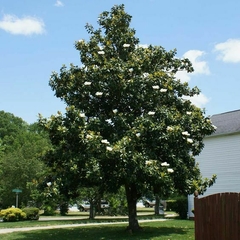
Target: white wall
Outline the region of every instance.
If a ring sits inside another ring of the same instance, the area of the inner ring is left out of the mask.
[[[213,194],[223,192],[240,192],[240,134],[236,134],[234,135],[224,135],[213,137],[206,138],[204,141],[205,145],[204,149],[198,157],[196,157],[196,161],[199,162],[200,169],[203,177],[211,178],[212,174],[217,174],[217,179],[215,184],[206,191],[203,196],[207,196]],[[192,194],[189,198],[189,204],[188,209],[190,217],[194,215],[190,212],[194,207],[193,198]]]

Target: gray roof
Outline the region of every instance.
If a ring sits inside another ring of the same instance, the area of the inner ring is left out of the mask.
[[[217,128],[216,130],[211,136],[221,135],[226,134],[230,134],[239,132],[240,134],[240,110],[235,110],[237,111],[232,111],[214,115],[212,116],[211,117],[212,124],[216,126]]]

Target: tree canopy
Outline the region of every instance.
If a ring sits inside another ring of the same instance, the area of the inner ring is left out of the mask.
[[[29,125],[20,118],[8,112],[0,111],[0,208],[15,205],[15,193],[12,192],[13,189],[19,188],[23,191],[19,196],[19,204],[22,204],[26,205],[31,199],[31,189],[28,188],[28,183],[37,179],[44,171],[45,167],[42,161],[40,161],[40,155],[49,148],[50,143],[45,132],[44,134],[37,124],[33,124]]]
[[[67,106],[65,114],[59,112],[47,119],[40,116],[39,122],[49,133],[53,147],[45,157],[45,161],[53,170],[52,181],[59,181],[59,188],[66,194],[72,195],[78,186],[101,186],[104,191],[114,191],[121,186],[125,186],[129,212],[129,228],[134,230],[139,227],[136,218],[136,200],[150,190],[156,193],[166,195],[174,189],[181,193],[193,193],[196,189],[202,192],[214,182],[215,178],[203,180],[194,157],[199,154],[204,147],[203,138],[215,130],[209,118],[205,116],[204,111],[185,98],[200,94],[198,87],[190,88],[188,84],[177,79],[174,75],[179,71],[193,72],[193,67],[188,59],[180,59],[176,57],[176,50],[166,51],[163,47],[150,45],[146,47],[142,47],[139,40],[135,35],[135,30],[130,27],[131,16],[125,12],[124,5],[116,5],[109,11],[102,12],[98,19],[99,28],[95,30],[91,25],[87,24],[86,29],[90,36],[88,40],[80,40],[75,43],[76,50],[80,52],[80,66],[71,65],[68,69],[65,65],[60,69],[60,73],[53,72],[49,83],[56,96],[64,101]]]

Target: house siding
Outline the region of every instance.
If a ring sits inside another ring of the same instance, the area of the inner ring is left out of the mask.
[[[240,192],[240,133],[235,134],[227,135],[220,135],[218,136],[205,138],[204,141],[205,146],[203,150],[200,155],[196,157],[196,162],[198,162],[203,177],[211,178],[212,174],[217,174],[217,179],[215,184],[206,191],[203,196],[207,196],[212,194],[224,192]],[[188,197],[188,204],[189,217],[193,217],[191,210],[194,209],[193,199],[194,197],[192,195]]]

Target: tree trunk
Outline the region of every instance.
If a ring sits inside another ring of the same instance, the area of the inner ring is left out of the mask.
[[[140,230],[141,228],[139,225],[137,218],[137,208],[136,206],[138,197],[136,187],[133,183],[133,185],[125,185],[126,197],[127,197],[128,209],[129,225],[127,229],[128,230],[132,232],[135,232]]]
[[[93,220],[95,217],[95,211],[94,207],[95,209],[94,205],[94,201],[90,201],[90,208],[89,212],[90,210],[89,215],[89,219]]]
[[[155,205],[154,212],[155,210],[155,215],[159,215],[159,209],[160,203],[160,199],[158,195],[155,195]]]

